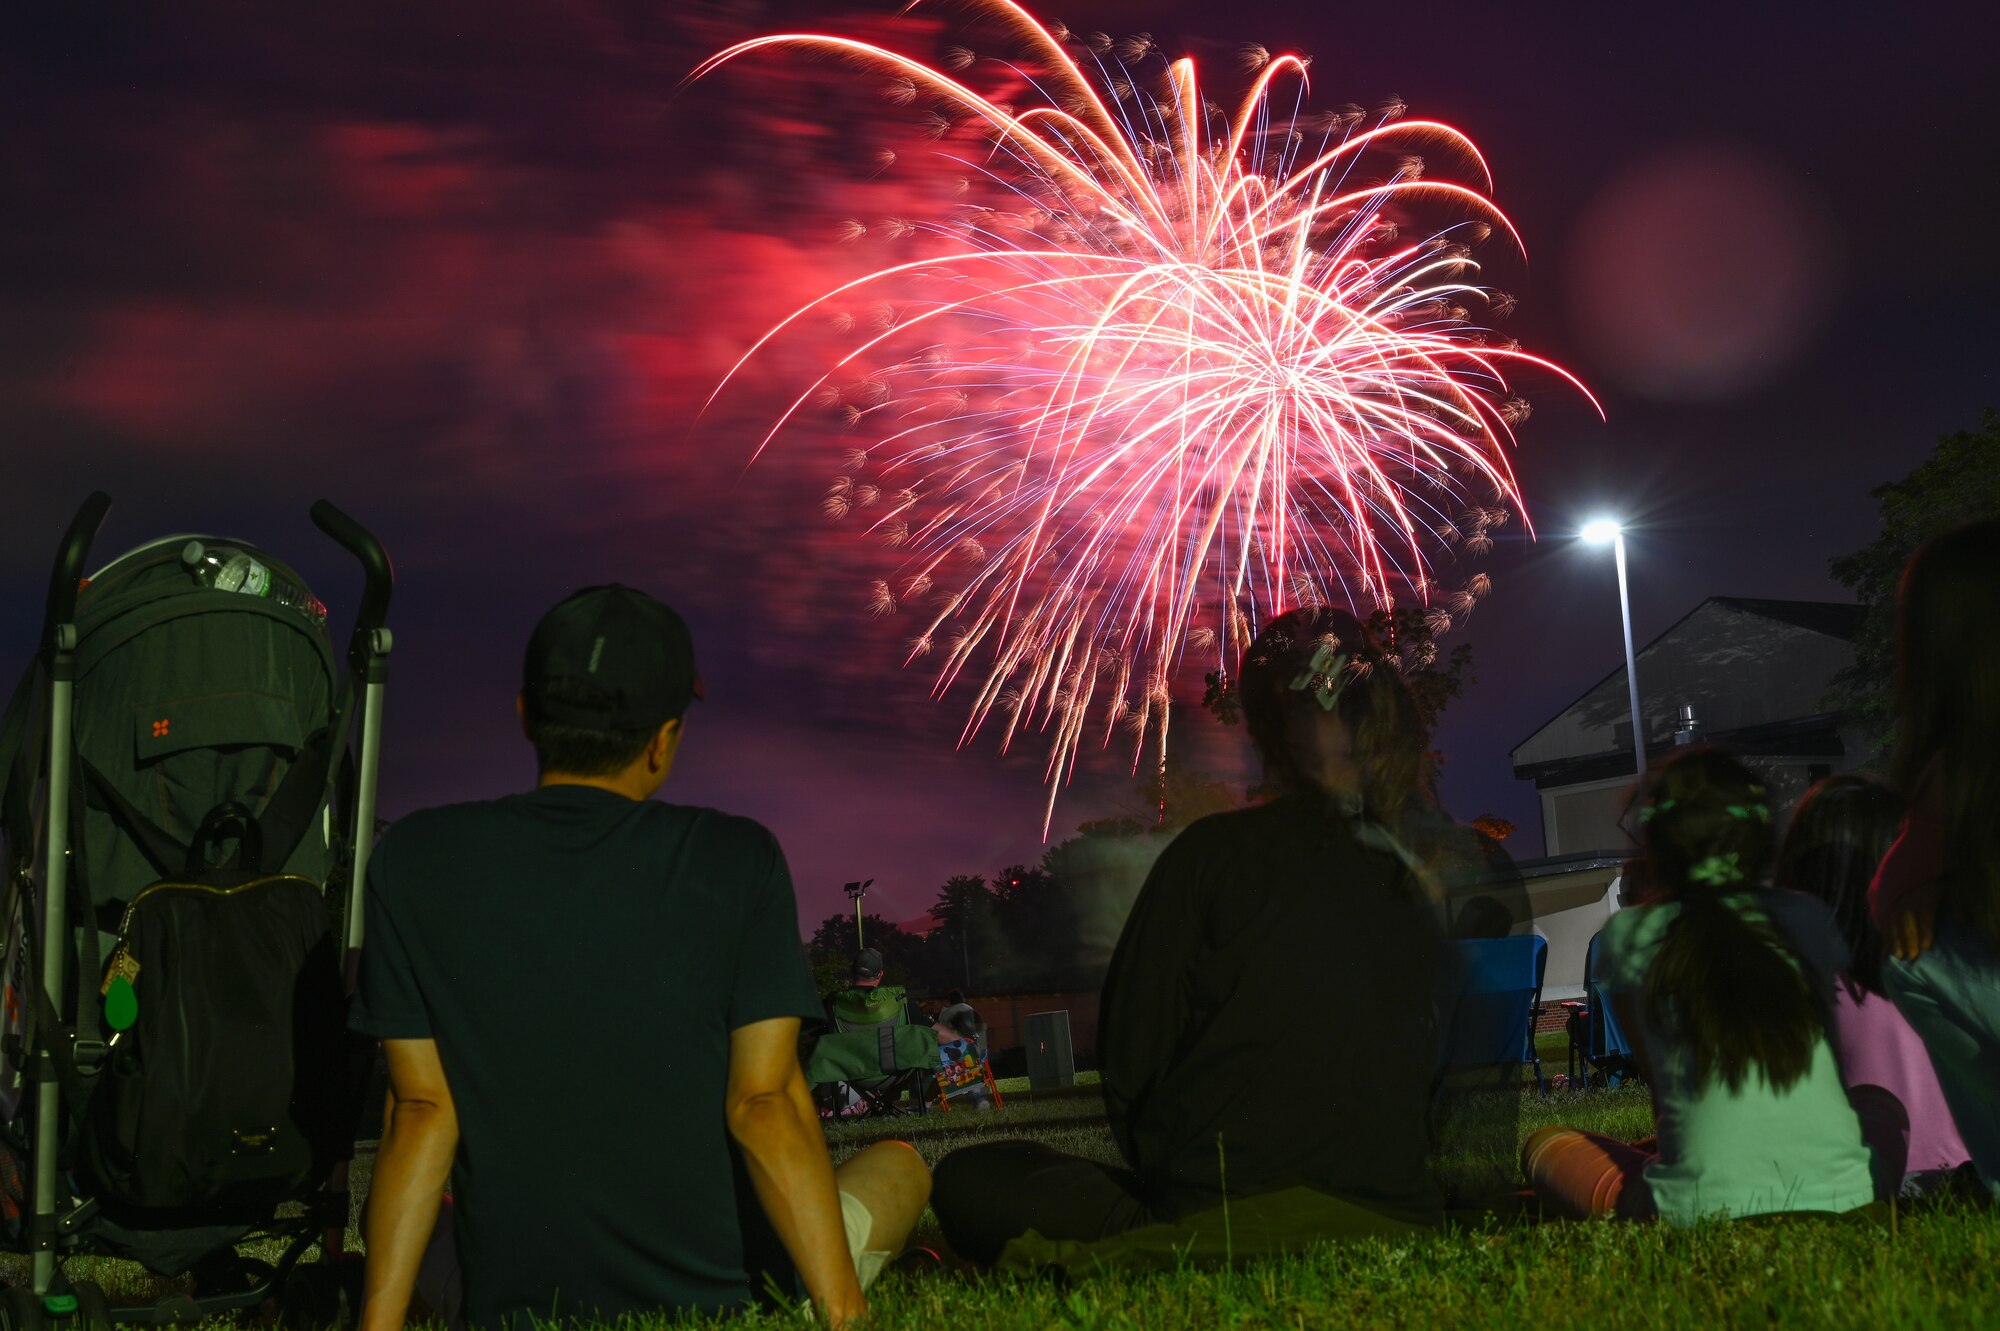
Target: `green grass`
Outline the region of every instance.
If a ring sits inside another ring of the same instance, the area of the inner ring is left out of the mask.
[[[1833,1327],[1938,1328],[1993,1325],[1995,1263],[2000,1260],[2000,1225],[1990,1216],[1942,1210],[1905,1219],[1893,1236],[1839,1222],[1800,1221],[1774,1225],[1709,1225],[1686,1231],[1618,1224],[1522,1226],[1488,1233],[1326,1247],[1300,1258],[1233,1271],[1104,1278],[1066,1287],[1038,1279],[942,1276],[885,1279],[871,1296],[872,1327],[1014,1331],[1237,1327],[1531,1328],[1726,1327]],[[752,1326],[797,1325],[789,1319],[765,1315]]]
[[[1492,1328],[1513,1331],[1650,1327],[1947,1328],[2000,1325],[2000,1214],[1944,1204],[1899,1213],[1893,1233],[1848,1222],[1812,1219],[1708,1225],[1678,1232],[1659,1225],[1531,1223],[1399,1240],[1345,1244],[1237,1270],[1105,1277],[1065,1286],[1052,1280],[948,1271],[918,1276],[887,1275],[871,1294],[870,1327],[893,1331],[1149,1331],[1158,1328]],[[1095,1089],[1030,1095],[1006,1086],[1007,1107],[836,1125],[827,1134],[836,1160],[887,1136],[910,1139],[931,1163],[956,1146],[999,1137],[1028,1137],[1107,1162],[1117,1157]],[[1642,1087],[1525,1096],[1514,1118],[1522,1132],[1551,1121],[1633,1138],[1651,1130],[1650,1104]],[[728,1323],[745,1331],[799,1327],[796,1316],[762,1313]],[[702,1319],[643,1318],[628,1331],[707,1325]],[[927,1213],[915,1240],[937,1244],[935,1220]],[[93,1264],[95,1277],[113,1287],[112,1264]]]
[[[872,1327],[993,1331],[1137,1331],[1141,1328],[1284,1327],[1482,1328],[1773,1327],[1937,1328],[2000,1325],[2000,1215],[1941,1203],[1897,1216],[1893,1234],[1852,1222],[1812,1219],[1705,1225],[1681,1232],[1657,1225],[1522,1223],[1487,1230],[1325,1247],[1307,1255],[1237,1270],[1099,1278],[1065,1287],[1045,1279],[951,1273],[884,1280],[871,1295]],[[1117,1155],[1094,1097],[1010,1096],[1006,1109],[842,1125],[828,1134],[836,1159],[888,1135],[910,1140],[932,1163],[955,1146],[1001,1137],[1032,1137],[1073,1153],[1110,1161]],[[1651,1105],[1643,1086],[1524,1096],[1515,1120],[1522,1135],[1546,1123],[1560,1123],[1630,1139],[1652,1131]],[[1561,1068],[1561,1037],[1543,1037],[1543,1058]],[[933,1244],[939,1237],[927,1212],[915,1241]],[[748,1326],[796,1325],[791,1320],[765,1315]]]

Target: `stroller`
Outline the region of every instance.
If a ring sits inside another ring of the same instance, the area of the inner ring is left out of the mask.
[[[366,582],[344,673],[336,668],[323,606],[288,565],[243,542],[180,535],[141,545],[84,579],[85,559],[111,500],[92,493],[65,532],[50,585],[40,651],[11,700],[0,736],[0,833],[4,833],[4,1010],[0,1012],[0,1245],[33,1257],[30,1285],[0,1290],[0,1331],[33,1331],[60,1322],[88,1331],[124,1323],[185,1323],[281,1301],[290,1325],[340,1324],[359,1308],[359,1262],[302,1262],[316,1242],[333,1259],[349,1219],[345,1180],[366,1057],[346,1033],[342,963],[361,943],[360,885],[372,840],[393,571],[379,541],[328,502],[313,505],[313,523],[361,563]],[[133,1259],[161,1278],[193,1276],[192,1292],[116,1308],[96,1281],[67,1278],[65,1263],[79,1255]],[[282,1246],[275,1263],[238,1253],[239,1243],[275,1240]],[[348,740],[359,710],[359,759]]]

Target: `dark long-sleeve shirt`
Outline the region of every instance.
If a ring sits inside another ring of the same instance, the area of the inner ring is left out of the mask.
[[[1437,994],[1448,955],[1436,912],[1397,855],[1356,839],[1363,826],[1332,812],[1323,799],[1298,795],[1195,822],[1163,853],[1142,890],[1112,959],[1101,1002],[1100,1041],[1106,1102],[1114,1137],[1157,1207],[1178,1215],[1218,1204],[1224,1192],[1241,1197],[1303,1183],[1413,1217],[1435,1215],[1441,1204],[1428,1159],[1431,1099],[1438,1070]]]

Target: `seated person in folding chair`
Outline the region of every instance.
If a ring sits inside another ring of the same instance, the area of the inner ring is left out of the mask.
[[[829,1020],[845,1020],[852,1023],[869,1024],[891,1019],[901,1022],[907,1021],[907,992],[902,986],[884,984],[885,964],[881,951],[866,947],[857,953],[848,987],[837,991],[826,1000]]]
[[[959,990],[951,990],[932,1024],[939,1044],[939,1093],[942,1098],[965,1096],[979,1109],[995,1108],[998,1098],[988,1061],[987,1026]]]
[[[937,1057],[937,1044],[930,1027],[914,1023],[903,987],[884,984],[884,960],[878,949],[866,948],[857,953],[850,986],[827,999],[826,1012],[831,1030],[817,1041],[807,1065],[807,1077],[822,1111],[830,1108],[836,1113],[893,1113],[906,1091],[919,1106],[924,1103]]]
[[[1396,1233],[1442,1220],[1445,1202],[1432,1168],[1432,1111],[1441,1058],[1440,1028],[1428,995],[1450,991],[1452,957],[1432,864],[1413,828],[1448,830],[1420,779],[1427,739],[1408,688],[1382,642],[1344,611],[1296,610],[1272,620],[1245,653],[1239,678],[1243,713],[1277,799],[1197,820],[1161,853],[1126,924],[1104,984],[1098,1033],[1107,1113],[1124,1165],[1110,1166],[1021,1140],[955,1150],[937,1165],[933,1205],[952,1249],[973,1262],[994,1263],[1031,1229],[1044,1241],[1104,1244],[1164,1227],[1204,1224],[1223,1204],[1306,1195],[1320,1238]],[[1304,1057],[1297,1027],[1271,1014],[1330,1011],[1369,1039],[1362,1065],[1312,1041]]]
[[[933,1024],[939,1028],[940,1043],[960,1038],[971,1033],[960,1029],[969,1024],[974,1031],[980,1026],[976,1010],[967,1002],[962,991],[954,989],[947,992],[943,1004],[933,1018]]]
[[[779,845],[752,820],[654,800],[681,745],[684,711],[699,692],[688,628],[669,607],[626,587],[581,591],[546,614],[529,642],[519,710],[540,767],[534,791],[411,814],[387,833],[368,869],[366,945],[351,1024],[384,1042],[391,1088],[368,1208],[364,1328],[383,1331],[403,1325],[422,1262],[432,1312],[482,1329],[738,1309],[794,1279],[834,1326],[865,1312],[864,1285],[905,1240],[929,1193],[925,1166],[905,1143],[880,1143],[833,1170],[796,1055],[799,1026],[821,1010],[798,944],[793,889]]]

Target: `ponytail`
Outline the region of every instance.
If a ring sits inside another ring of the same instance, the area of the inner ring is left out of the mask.
[[[1656,772],[1640,815],[1643,851],[1653,880],[1680,906],[1652,965],[1645,998],[1651,1022],[1690,1052],[1697,1087],[1718,1079],[1735,1092],[1756,1072],[1775,1090],[1784,1090],[1805,1077],[1826,1022],[1805,967],[1767,921],[1748,920],[1723,898],[1755,889],[1771,859],[1772,840],[1763,789],[1739,762],[1714,749],[1693,749],[1674,756]]]

